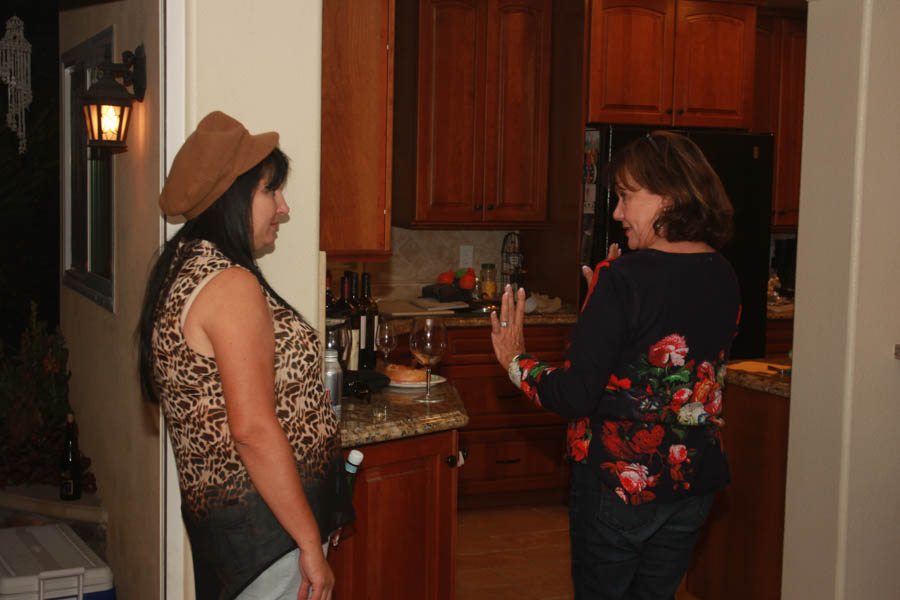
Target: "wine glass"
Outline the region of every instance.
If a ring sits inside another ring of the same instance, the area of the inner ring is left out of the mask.
[[[397,339],[394,325],[392,321],[382,318],[379,322],[376,333],[376,346],[381,351],[384,356],[385,364],[388,365],[388,356],[397,346]]]
[[[446,328],[442,319],[438,317],[416,317],[413,323],[409,342],[411,352],[418,362],[426,367],[426,390],[425,395],[413,399],[420,402],[429,403],[438,401],[430,395],[431,381],[431,367],[439,362],[445,352],[447,344]]]

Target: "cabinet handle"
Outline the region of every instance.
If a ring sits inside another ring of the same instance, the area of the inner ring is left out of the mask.
[[[494,205],[491,204],[487,206],[488,211],[489,210],[493,210],[494,209]]]
[[[521,462],[522,458],[516,458],[512,459],[501,459],[495,460],[496,464],[504,464],[502,465],[514,464],[520,462]]]
[[[475,204],[475,209],[478,210],[482,210],[483,206],[482,204],[477,204],[476,206]]]
[[[785,210],[782,210],[778,211],[778,213],[779,216],[783,216],[787,214],[787,211]]]
[[[445,456],[444,460],[448,465],[448,466],[452,468],[457,466],[458,460],[457,456],[451,455],[446,457]]]

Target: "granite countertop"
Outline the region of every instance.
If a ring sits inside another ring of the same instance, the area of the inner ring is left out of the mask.
[[[468,416],[457,390],[448,383],[432,385],[431,394],[441,401],[429,404],[417,402],[413,399],[424,394],[424,388],[401,389],[389,386],[373,395],[369,404],[350,397],[345,397],[342,401],[341,430],[342,446],[348,448],[464,427],[468,422]]]
[[[788,369],[792,366],[789,358],[770,358],[772,359],[742,360],[731,361],[728,366],[726,377],[726,394],[728,385],[734,385],[790,399],[791,376],[789,371],[783,374],[776,371],[761,371],[760,367],[761,363],[776,365],[781,365]]]
[[[571,312],[557,312],[555,313],[534,313],[525,315],[525,326],[546,325],[575,325],[578,315]],[[451,328],[476,327],[490,327],[490,313],[461,313],[459,314],[442,316],[446,327]],[[393,319],[398,334],[408,334],[412,321],[412,317],[397,317]]]
[[[794,315],[794,302],[780,302],[778,303],[771,303],[767,304],[767,319],[793,319]]]

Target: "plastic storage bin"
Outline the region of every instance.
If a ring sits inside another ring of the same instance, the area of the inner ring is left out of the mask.
[[[0,529],[0,600],[26,600],[83,598],[87,600],[115,600],[112,573],[108,566],[64,523],[39,526]]]

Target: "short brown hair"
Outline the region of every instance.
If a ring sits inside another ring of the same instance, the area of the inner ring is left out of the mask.
[[[731,238],[733,231],[733,209],[719,178],[695,143],[683,135],[668,131],[659,130],[650,132],[634,141],[617,153],[610,165],[608,175],[611,186],[626,185],[629,180],[652,193],[667,198],[672,204],[655,220],[654,229],[668,241],[700,241],[719,249]]]

